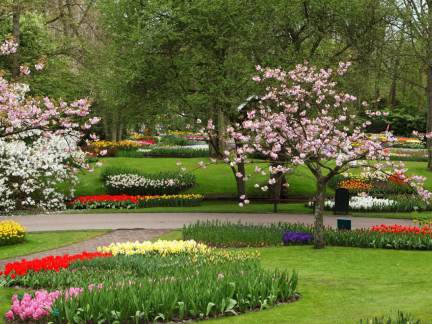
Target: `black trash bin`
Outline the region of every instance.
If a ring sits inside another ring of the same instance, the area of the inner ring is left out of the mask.
[[[348,214],[349,210],[349,190],[344,188],[338,188],[335,193],[335,197],[334,214],[340,215],[344,215]]]

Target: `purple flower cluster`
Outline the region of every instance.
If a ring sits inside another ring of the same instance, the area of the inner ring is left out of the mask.
[[[282,240],[285,245],[292,244],[306,244],[310,243],[313,239],[313,235],[311,233],[301,232],[287,232],[283,234]]]

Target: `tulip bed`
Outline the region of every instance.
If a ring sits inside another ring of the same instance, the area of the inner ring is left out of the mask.
[[[124,195],[105,195],[83,196],[79,196],[68,203],[68,207],[72,209],[81,209],[114,208],[127,209],[153,207],[188,207],[199,206],[203,200],[203,196],[196,194],[185,194],[183,195],[158,195],[146,196]]]
[[[25,228],[20,224],[14,221],[10,221],[8,220],[6,221],[1,221],[0,224],[0,246],[5,245],[9,245],[24,242],[26,233],[25,232]]]
[[[225,223],[217,221],[206,221],[184,226],[183,231],[183,239],[192,239],[212,246],[225,247],[251,247],[272,246],[285,244],[289,245],[296,244],[312,244],[313,240],[310,234],[313,233],[313,227],[308,225],[282,223],[266,225],[261,225],[234,223]],[[388,226],[383,225],[365,229],[348,231],[344,230],[341,231],[330,228],[326,228],[324,234],[326,245],[337,246],[371,248],[397,249],[416,250],[432,250],[432,232],[430,227],[426,225],[422,227],[413,226],[407,227],[396,225]]]
[[[31,260],[7,266],[11,270],[2,274],[2,279],[5,286],[29,288],[30,293],[13,295],[11,308],[6,314],[7,321],[16,323],[32,321],[59,323],[148,323],[160,321],[184,321],[234,315],[249,311],[265,309],[279,303],[295,301],[298,297],[296,292],[297,276],[295,272],[262,269],[256,252],[217,250],[192,241],[158,241],[156,242],[133,242],[117,243],[99,248],[100,252],[79,254],[79,256],[65,256],[57,258],[49,256],[49,262],[57,266],[32,266],[44,262]]]

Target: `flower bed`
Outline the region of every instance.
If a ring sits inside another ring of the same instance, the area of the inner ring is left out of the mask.
[[[208,148],[204,148],[200,145],[196,145],[196,148],[193,146],[163,147],[153,147],[148,149],[126,150],[120,150],[116,153],[116,157],[164,157],[183,158],[204,157],[208,157],[209,153]]]
[[[25,228],[20,224],[14,221],[8,220],[4,221],[0,221],[0,246],[3,245],[9,245],[19,243],[24,241],[26,233],[25,232]]]
[[[86,145],[85,151],[96,154],[96,155],[100,154],[105,151],[106,152],[105,156],[114,156],[118,150],[131,150],[140,148],[155,144],[155,142],[151,140],[125,140],[116,142],[106,141],[99,141],[91,142],[87,147]]]
[[[389,233],[410,234],[423,235],[427,235],[431,236],[432,234],[432,227],[428,225],[421,226],[407,226],[396,224],[392,225],[388,225],[383,224],[379,225],[370,227],[372,231],[383,233]]]
[[[351,211],[384,212],[400,212],[423,211],[432,210],[432,205],[418,197],[413,195],[400,195],[394,196],[388,199],[386,198],[379,198],[368,196],[355,196],[350,198],[349,203],[349,208]],[[333,210],[335,204],[334,200],[325,200],[325,210]],[[313,208],[313,202],[309,202],[308,206]]]
[[[137,170],[133,170],[114,168],[108,168],[103,171],[102,176],[109,194],[147,195],[173,195],[190,188],[194,186],[196,182],[195,175],[188,173],[162,172],[155,174],[147,174]]]
[[[115,255],[124,254],[122,255],[147,254],[157,254],[162,255],[186,253],[190,253],[194,254],[199,253],[205,253],[209,251],[208,247],[206,245],[198,243],[193,240],[185,241],[180,241],[172,240],[174,241],[159,240],[155,242],[148,241],[140,242],[131,242],[113,243],[108,246],[102,246],[97,248],[98,252]]]
[[[339,175],[332,178],[329,184],[330,187],[337,188],[344,188],[349,190],[351,194],[356,194],[364,192],[372,196],[381,195],[389,195],[412,194],[416,191],[412,188],[396,175],[388,176],[378,176],[377,173],[371,172],[366,172],[357,175],[349,174]]]
[[[6,286],[13,286],[17,285],[31,289],[44,289],[20,297],[16,295],[12,298],[12,308],[6,314],[7,321],[22,322],[29,320],[57,323],[89,323],[96,319],[100,323],[128,323],[173,322],[207,319],[267,308],[282,302],[296,301],[297,274],[278,270],[271,271],[263,269],[260,264],[256,253],[213,250],[202,245],[190,242],[163,242],[165,248],[156,252],[130,255],[127,251],[108,258],[98,258],[73,262],[69,266],[58,271],[47,270],[28,273],[12,280],[8,277],[4,277]],[[163,250],[173,252],[178,246],[182,248],[187,247],[187,253],[158,253]],[[163,243],[141,242],[142,246],[159,246]]]
[[[313,233],[313,227],[308,225],[300,224],[290,224],[282,223],[266,225],[255,225],[251,224],[212,222],[200,222],[190,225],[184,226],[183,231],[183,239],[190,239],[213,246],[226,247],[241,247],[262,246],[283,245],[283,236],[288,232],[302,233],[302,235]],[[324,232],[324,238],[327,245],[372,248],[398,249],[419,250],[432,250],[432,235],[426,233],[430,230],[429,226],[418,230],[404,231],[380,231],[379,228],[345,231],[340,231],[330,228],[326,228]],[[295,241],[291,239],[290,244],[300,244],[311,243],[314,241],[299,240]]]
[[[182,195],[159,195],[145,196],[123,195],[104,195],[84,196],[80,196],[68,203],[68,207],[74,209],[86,209],[109,208],[111,209],[116,208],[123,209],[121,208],[129,209],[133,208],[162,207],[188,207],[199,206],[203,200],[203,196],[198,194],[186,194]]]
[[[0,273],[0,274],[6,277],[13,279],[17,277],[25,276],[30,272],[50,271],[54,271],[58,272],[60,269],[64,269],[69,267],[71,263],[78,261],[87,260],[99,257],[110,257],[112,254],[105,252],[83,252],[81,253],[72,255],[54,256],[49,256],[39,259],[35,259],[29,260],[23,259],[20,261],[12,262],[5,265],[4,272]]]

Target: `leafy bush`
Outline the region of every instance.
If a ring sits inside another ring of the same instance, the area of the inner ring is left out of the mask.
[[[162,136],[159,143],[164,145],[179,146],[185,146],[193,144],[194,143],[184,137],[180,137],[172,135],[164,135],[166,136]]]
[[[84,288],[71,298],[61,297],[55,300],[50,313],[49,321],[55,323],[94,323],[96,318],[98,323],[146,323],[162,321],[173,322],[210,318],[267,308],[282,302],[296,301],[297,273],[290,274],[286,271],[269,271],[262,268],[255,254],[230,251],[212,251],[207,253],[164,255],[151,254],[126,256],[122,255],[73,263],[66,269],[62,269],[57,272],[51,271],[33,272],[9,282],[9,285],[18,285],[33,288],[67,289],[71,287],[84,287],[97,286],[96,290]]]
[[[184,226],[183,231],[183,239],[191,239],[214,246],[225,247],[243,247],[264,246],[281,245],[284,233],[290,232],[313,233],[313,227],[308,225],[282,223],[265,225],[243,224],[239,223],[235,224],[215,221],[206,221]],[[432,250],[432,236],[428,235],[420,235],[413,233],[384,233],[363,229],[348,231],[341,231],[330,228],[326,228],[324,232],[324,238],[327,245],[340,246],[370,248],[401,249],[414,250]]]
[[[188,147],[156,147],[146,150],[119,150],[116,154],[117,157],[131,157],[135,158],[146,157],[172,157],[183,158],[204,157],[208,157],[209,153],[208,149],[195,149]]]
[[[103,171],[102,176],[109,194],[147,195],[171,195],[179,193],[194,186],[196,182],[196,179],[194,175],[190,173],[162,172],[155,174],[148,174],[138,170],[115,168],[108,168]]]

